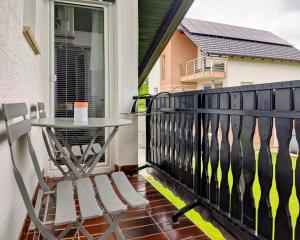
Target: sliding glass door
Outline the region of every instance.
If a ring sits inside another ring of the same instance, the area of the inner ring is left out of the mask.
[[[54,8],[54,51],[55,57],[54,61],[56,78],[54,89],[54,113],[55,117],[73,117],[73,111],[74,102],[89,102],[89,117],[105,117],[105,101],[106,97],[105,84],[105,41],[104,9],[100,7],[93,7],[78,5],[55,3]],[[70,144],[81,151],[90,140],[93,133],[90,131],[68,130],[62,132]],[[94,153],[98,151],[103,144],[105,136],[105,130],[97,140],[93,150]],[[99,161],[104,161],[104,158]]]

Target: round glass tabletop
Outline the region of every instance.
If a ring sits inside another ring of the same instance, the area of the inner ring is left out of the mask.
[[[59,128],[70,128],[83,129],[96,128],[109,127],[124,126],[132,124],[131,120],[124,119],[102,118],[89,118],[87,122],[76,122],[75,123],[74,118],[42,118],[38,119],[32,119],[31,121],[31,125],[34,126],[44,127]]]

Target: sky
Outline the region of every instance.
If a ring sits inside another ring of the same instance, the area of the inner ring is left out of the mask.
[[[300,49],[300,0],[225,0],[194,0],[194,2],[187,14],[186,17],[191,18],[240,26],[266,30],[270,31],[291,43],[297,48]]]

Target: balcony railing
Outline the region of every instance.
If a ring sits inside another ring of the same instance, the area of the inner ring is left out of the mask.
[[[289,151],[290,141],[294,129],[299,146],[300,142],[300,81],[266,84],[168,94],[162,94],[147,101],[148,107],[146,118],[146,167],[151,167],[154,171],[165,176],[180,189],[196,199],[173,216],[175,220],[183,213],[199,205],[212,212],[213,218],[220,223],[238,239],[300,239],[300,218],[297,206],[292,204],[300,200],[300,155],[292,156]],[[274,151],[270,146],[270,140],[276,134],[279,148]],[[254,148],[253,137],[257,132],[260,140],[258,148]]]
[[[181,71],[181,81],[195,81],[199,79],[219,78],[223,78],[226,77],[227,69],[227,58],[225,57],[217,57],[205,56],[207,57],[202,57],[194,59],[184,63],[180,65]]]

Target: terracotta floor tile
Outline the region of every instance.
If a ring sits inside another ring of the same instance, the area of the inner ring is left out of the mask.
[[[126,239],[131,239],[145,236],[154,234],[161,233],[161,231],[159,227],[155,224],[150,225],[144,226],[143,226],[135,228],[127,229],[126,229],[122,231]]]
[[[72,229],[64,236],[65,238],[72,237],[76,234],[77,234],[77,230],[78,229],[74,228]],[[61,230],[57,230],[59,231],[55,231],[55,235],[57,236],[63,231]]]
[[[211,240],[208,236],[204,235],[202,236],[194,237],[186,239],[187,240]]]
[[[162,222],[168,221],[172,221],[172,216],[174,213],[174,211],[170,212],[169,212],[157,214],[152,216],[155,220],[155,221],[159,223]],[[180,220],[186,218],[186,216],[183,216],[178,219]]]
[[[86,220],[83,224],[83,226],[93,225],[102,224],[106,224],[105,218],[103,217],[97,217],[99,218],[90,219]]]
[[[137,179],[135,180],[130,180],[130,183],[134,186],[135,185],[148,184],[148,181],[145,179],[141,180],[140,178],[139,180]]]
[[[176,240],[180,240],[185,238],[189,238],[199,236],[205,235],[204,234],[198,227],[194,226],[189,226],[191,227],[182,228],[170,231],[165,232],[169,239]]]
[[[135,219],[127,220],[121,222],[120,227],[121,229],[125,229],[137,227],[147,225],[155,224],[154,220],[149,216],[149,217]]]
[[[163,195],[159,194],[154,194],[156,195],[152,195],[144,196],[148,199],[147,200],[151,201],[160,200],[166,199]]]
[[[25,239],[28,240],[33,240],[34,238],[34,233],[30,233],[32,234],[28,234]]]
[[[160,227],[166,232],[166,231],[170,231],[176,229],[182,228],[190,226],[191,226],[195,225],[187,218],[183,218],[185,219],[179,219],[181,220],[177,223],[173,223],[172,221],[164,221],[159,223]]]
[[[149,236],[141,237],[134,240],[168,240],[168,238],[164,235],[166,234],[160,233],[159,234],[147,235]]]
[[[138,188],[147,186],[151,187],[149,186],[153,187],[152,186],[149,182],[145,180],[146,181],[135,181],[137,182],[132,181],[131,183],[134,188]]]
[[[178,210],[177,209],[176,207],[172,205],[167,205],[169,206],[164,206],[151,208],[147,209],[150,214],[153,215],[162,213],[166,212],[170,212]]]
[[[151,185],[147,185],[145,186],[141,186],[137,188],[135,188],[137,192],[141,192],[152,191],[156,191],[156,189]]]
[[[95,225],[85,226],[85,228],[91,235],[100,234],[104,233],[108,226],[107,224],[97,224],[99,225]],[[81,233],[78,235],[83,236],[83,234]]]
[[[129,178],[132,184],[139,194],[149,200],[150,203],[147,209],[142,209],[128,208],[128,213],[126,218],[121,222],[120,227],[124,236],[128,240],[132,239],[137,240],[174,240],[186,238],[197,240],[206,240],[210,239],[207,237],[189,220],[185,216],[181,217],[178,224],[173,224],[171,219],[172,215],[177,209],[144,178],[138,175]],[[107,228],[107,224],[103,216],[95,219],[86,220],[83,225],[90,234],[95,238],[100,236]],[[44,240],[38,233],[32,232],[28,233],[28,227],[31,219],[27,218],[24,224],[23,231],[20,240]],[[87,239],[79,232],[79,236],[76,228],[73,228],[66,236],[63,240],[71,240],[73,235],[76,234],[75,240],[83,240]],[[47,220],[54,220],[55,216],[55,207],[48,212]],[[59,234],[67,225],[63,225],[56,230],[56,234]],[[56,184],[56,180],[49,179],[48,183],[53,186]],[[81,210],[80,209],[77,198],[75,200],[77,211]],[[116,239],[113,234],[107,240],[114,240]],[[119,196],[121,195],[116,191]]]
[[[162,206],[173,205],[166,199],[162,199],[160,200],[150,201],[149,206],[148,204],[147,208],[150,208]]]
[[[149,212],[148,214],[147,210],[136,210],[134,211],[129,211],[127,215],[126,219],[130,219],[137,218],[147,217],[149,216]]]
[[[106,240],[116,240],[115,236],[112,234],[108,237],[108,239]],[[88,240],[86,237],[82,236],[81,236],[77,239],[80,240]],[[98,239],[101,235],[101,234],[97,235],[92,235],[94,239]]]

